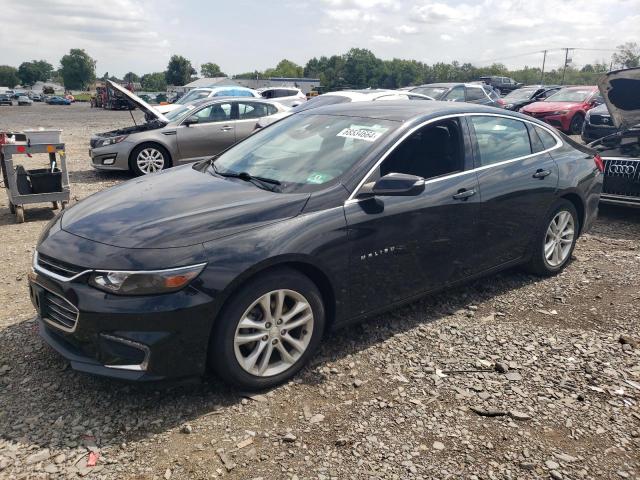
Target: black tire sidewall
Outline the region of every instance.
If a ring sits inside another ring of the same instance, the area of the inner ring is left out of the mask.
[[[584,115],[580,113],[576,113],[573,117],[570,124],[569,129],[571,135],[577,135],[581,133],[583,125],[584,125],[585,117]],[[577,123],[576,125],[577,119],[581,119],[580,125],[578,127]]]
[[[154,148],[162,153],[165,161],[164,162],[163,170],[172,167],[172,162],[171,157],[169,153],[166,148],[160,145],[153,143],[144,143],[135,147],[132,151],[130,155],[129,162],[129,167],[132,173],[137,176],[143,176],[148,175],[141,171],[138,166],[136,160],[138,155],[143,149],[148,148]]]
[[[541,228],[541,230],[537,238],[534,253],[531,264],[535,273],[547,275],[553,275],[563,270],[569,262],[571,258],[578,238],[578,234],[580,227],[580,223],[575,206],[568,200],[562,199],[555,203],[546,216]],[[574,235],[573,240],[569,254],[565,260],[559,266],[553,267],[547,263],[545,255],[545,243],[547,230],[551,221],[562,210],[569,212],[572,216],[574,221]]]
[[[237,292],[229,299],[217,317],[210,340],[209,363],[212,370],[226,382],[236,387],[247,390],[260,390],[272,387],[288,380],[301,370],[312,356],[320,343],[323,334],[325,323],[325,310],[320,292],[314,283],[307,277],[292,269],[284,268],[261,275],[241,286]],[[295,291],[304,296],[311,306],[314,317],[314,325],[311,339],[308,348],[295,365],[280,374],[268,377],[257,377],[246,372],[239,364],[235,356],[234,345],[234,337],[237,325],[247,308],[257,299],[264,294],[277,289],[287,289]]]

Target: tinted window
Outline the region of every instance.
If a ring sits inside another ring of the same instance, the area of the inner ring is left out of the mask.
[[[266,90],[261,93],[261,96],[264,98],[270,99],[275,97],[275,90]]]
[[[486,96],[483,89],[479,87],[468,87],[467,90],[467,101],[474,101],[486,99]]]
[[[238,110],[239,120],[255,119],[269,115],[269,112],[266,104],[258,103],[238,103]]]
[[[554,136],[546,130],[540,127],[535,126],[535,130],[546,150],[555,146],[557,142]]]
[[[425,178],[432,178],[463,170],[463,145],[458,120],[447,120],[424,127],[413,134],[401,143],[385,160],[380,167],[379,175],[383,176],[389,173],[404,173],[419,176]]]
[[[268,104],[266,107],[268,114],[268,115],[272,115],[278,112],[278,110],[274,105]]]
[[[292,90],[288,89],[278,89],[277,92],[277,97],[284,97],[291,96],[295,95],[296,92]]]
[[[465,88],[462,86],[457,86],[452,89],[449,93],[445,95],[444,99],[448,101],[460,101],[464,102],[465,100]]]
[[[195,116],[199,119],[198,123],[222,122],[230,120],[231,116],[231,104],[227,103],[223,104],[217,104],[211,105],[200,110],[193,114]]]
[[[412,92],[428,96],[433,98],[437,100],[447,91],[447,87],[419,87],[411,90]]]
[[[481,166],[489,165],[508,160],[528,155],[532,153],[528,132],[524,123],[520,121],[501,117],[479,116],[471,116],[470,119],[474,129],[478,147],[478,152]]]

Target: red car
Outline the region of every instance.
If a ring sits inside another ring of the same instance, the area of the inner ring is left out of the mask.
[[[585,117],[587,111],[596,106],[604,102],[596,86],[576,86],[572,87],[566,87],[542,101],[537,102],[527,105],[518,111],[544,121],[566,133],[571,134],[580,134]]]

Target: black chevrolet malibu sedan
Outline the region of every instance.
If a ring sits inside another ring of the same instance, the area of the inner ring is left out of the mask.
[[[568,262],[578,236],[590,227],[595,217],[602,183],[600,159],[545,124],[519,114],[470,104],[403,102],[337,104],[293,115],[259,132],[210,160],[135,179],[91,196],[61,214],[46,227],[38,243],[30,279],[30,294],[39,314],[41,336],[78,370],[122,379],[151,380],[201,375],[210,368],[228,382],[247,390],[271,386],[289,379],[309,360],[327,328],[356,320],[431,292],[521,263],[542,276],[559,272]]]

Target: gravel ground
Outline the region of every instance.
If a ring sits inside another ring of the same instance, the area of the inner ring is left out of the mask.
[[[213,378],[187,385],[129,385],[75,373],[38,338],[26,287],[26,274],[37,235],[52,213],[48,209],[27,208],[25,224],[16,225],[9,214],[6,198],[0,193],[0,262],[0,393],[0,478],[116,478],[151,479],[234,478],[363,479],[640,478],[640,211],[604,207],[593,231],[579,239],[574,260],[563,274],[544,280],[513,270],[436,295],[372,319],[360,325],[328,334],[316,359],[293,382],[256,396],[230,390]],[[63,127],[71,171],[72,195],[80,199],[129,177],[95,173],[88,163],[86,151],[89,134],[131,124],[128,112],[93,111],[85,105],[64,106],[1,107],[0,129],[45,126]]]

